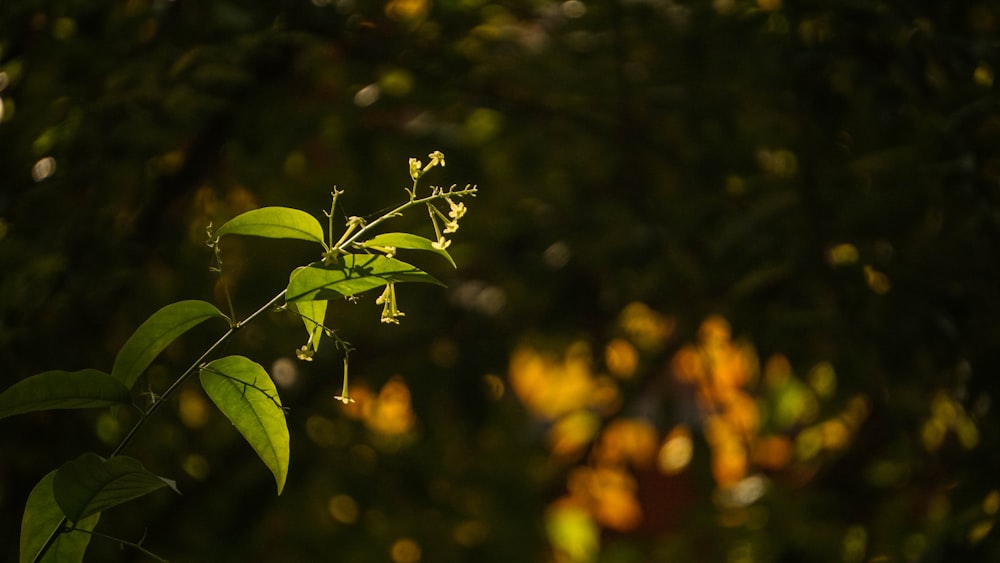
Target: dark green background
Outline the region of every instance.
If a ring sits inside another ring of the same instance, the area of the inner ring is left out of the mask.
[[[134,540],[148,530],[148,547],[174,561],[388,561],[388,547],[400,536],[418,540],[425,561],[545,561],[544,508],[563,492],[566,467],[549,458],[541,428],[509,393],[493,402],[481,385],[484,374],[505,375],[509,353],[519,341],[588,339],[600,350],[624,305],[639,300],[678,320],[677,347],[712,313],[722,314],[765,355],[783,351],[798,369],[829,360],[838,370],[838,401],[862,392],[871,400],[871,414],[852,446],[803,489],[774,481],[767,524],[755,530],[724,528],[713,519],[707,468],[700,468],[693,503],[670,528],[604,536],[602,561],[700,560],[837,561],[850,526],[867,529],[868,553],[901,562],[915,534],[926,541],[920,561],[998,560],[995,532],[974,545],[966,538],[1000,470],[995,398],[1000,360],[1000,109],[994,88],[1000,8],[993,2],[788,0],[774,12],[745,1],[590,1],[580,18],[577,4],[539,1],[438,1],[414,18],[403,17],[407,3],[364,2],[135,0],[119,2],[4,0],[0,5],[0,99],[0,385],[49,369],[110,368],[117,349],[142,320],[164,304],[191,297],[217,302],[203,228],[249,206],[286,205],[321,214],[336,184],[348,214],[368,215],[403,200],[408,158],[442,150],[448,163],[430,182],[480,185],[452,248],[458,271],[432,259],[422,263],[451,288],[401,286],[402,326],[379,326],[376,305],[337,303],[327,319],[357,348],[351,370],[375,388],[397,373],[406,377],[420,425],[416,441],[395,451],[376,448],[361,424],[345,419],[330,398],[340,391],[339,358],[327,347],[284,395],[293,445],[286,493],[276,498],[270,475],[221,416],[192,433],[166,408],[130,451],[158,473],[178,478],[183,498],[160,493],[105,514],[99,529]],[[101,414],[52,411],[0,422],[0,556],[13,561],[26,493],[42,475],[87,449],[108,453],[95,430]],[[247,315],[282,287],[290,268],[316,257],[299,243],[244,240],[223,245],[239,311]],[[969,451],[952,440],[929,454],[919,435],[937,391],[952,395],[976,421],[980,443]],[[297,319],[273,314],[229,347],[269,365],[303,343]],[[206,325],[170,349],[141,385],[157,391],[221,329]],[[653,384],[628,387],[622,414],[652,411],[663,431],[677,421],[674,398]],[[352,527],[333,522],[325,508],[329,496],[351,494],[364,514]],[[305,420],[316,413],[336,420],[338,444],[318,447],[305,436]],[[208,459],[212,473],[201,483],[184,476],[179,460],[192,451]],[[453,541],[453,526],[472,519],[489,531],[476,547]],[[832,269],[824,253],[839,242],[857,246],[859,263]],[[91,560],[143,560],[136,553],[95,539]],[[893,287],[881,296],[865,285],[862,263],[888,275]],[[57,162],[53,176],[35,183],[31,167],[46,155]],[[887,463],[903,472],[888,484],[865,478]],[[638,376],[651,381],[669,365],[669,349]],[[944,522],[927,517],[931,498],[949,499]],[[794,158],[794,167],[776,170],[765,161],[774,152]],[[381,93],[371,105],[358,104],[357,92],[374,83]],[[473,298],[485,288],[504,298],[500,309]],[[421,213],[397,225],[429,234]],[[567,260],[545,260],[554,244]]]

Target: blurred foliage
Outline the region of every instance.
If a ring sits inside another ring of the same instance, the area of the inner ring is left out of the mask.
[[[250,354],[272,369],[289,412],[293,456],[286,491],[275,498],[270,477],[196,387],[186,389],[133,446],[152,471],[177,478],[183,498],[162,493],[104,515],[99,528],[145,545],[174,561],[741,561],[996,561],[1000,427],[992,404],[1000,362],[1000,109],[994,87],[1000,10],[991,2],[760,0],[673,1],[287,0],[268,2],[9,0],[0,4],[0,375],[3,387],[40,370],[110,367],[115,351],[141,321],[165,303],[188,298],[222,299],[210,275],[204,227],[265,204],[323,210],[334,184],[345,191],[344,214],[374,214],[403,198],[406,159],[440,149],[449,155],[445,181],[482,188],[452,250],[460,270],[427,267],[451,288],[407,288],[398,296],[407,315],[400,326],[382,327],[371,301],[331,305],[330,320],[352,344],[354,405],[339,404],[340,363],[329,349],[307,365],[296,361],[300,321],[277,313],[246,332],[226,352]],[[21,511],[30,488],[48,471],[87,448],[106,449],[129,423],[108,412],[59,413],[5,420],[0,440],[0,548],[13,561]],[[238,311],[251,312],[283,284],[288,267],[315,257],[293,243],[226,241],[223,245]],[[168,348],[141,384],[154,393],[201,351],[208,328]],[[141,560],[138,554],[95,539],[92,560]]]

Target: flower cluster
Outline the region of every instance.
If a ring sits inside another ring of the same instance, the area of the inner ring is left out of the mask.
[[[396,293],[396,283],[406,278],[397,279],[389,273],[372,271],[364,267],[348,269],[345,256],[355,256],[355,249],[369,256],[372,250],[381,254],[378,258],[371,257],[375,264],[392,264],[398,248],[409,249],[436,250],[454,263],[444,250],[452,243],[445,235],[457,232],[460,220],[467,214],[467,207],[457,199],[466,196],[474,196],[477,188],[471,185],[463,188],[431,186],[429,195],[416,195],[420,179],[432,168],[445,165],[445,155],[437,150],[428,155],[429,160],[426,165],[420,159],[410,158],[408,164],[409,174],[413,182],[412,187],[404,188],[409,197],[408,201],[370,221],[358,216],[347,217],[345,228],[339,239],[335,240],[333,227],[338,198],[344,192],[335,188],[331,193],[332,201],[329,212],[323,211],[328,220],[328,242],[324,244],[323,265],[329,270],[342,271],[348,280],[356,276],[378,278],[386,285],[375,303],[382,306],[381,323],[398,324],[405,314],[399,310]],[[354,401],[348,396],[347,377],[349,344],[339,339],[321,324],[327,308],[323,299],[307,303],[312,307],[308,316],[298,309],[309,333],[309,342],[296,350],[296,356],[302,361],[312,361],[322,335],[333,337],[344,353],[344,390],[336,399],[346,404]],[[371,233],[383,222],[402,215],[405,210],[426,204],[435,234],[434,241],[407,233],[384,233],[372,238]],[[358,297],[351,292],[347,298],[353,301]]]
[[[395,290],[395,283],[389,282],[380,297],[376,299],[376,305],[383,305],[383,309],[380,322],[388,324],[399,324],[398,318],[406,315],[398,309]]]
[[[428,155],[430,161],[425,167],[421,161],[415,158],[409,158],[409,164],[410,176],[415,182],[429,170],[435,166],[445,166],[445,159],[444,154],[439,151],[434,151]]]
[[[433,202],[427,202],[428,212],[435,231],[436,239],[433,243],[433,247],[439,250],[445,250],[452,242],[443,235],[457,232],[459,225],[458,221],[466,214],[467,209],[464,203],[454,201],[450,195],[457,188],[453,185],[447,191],[442,187],[432,186],[432,197],[442,198],[450,205],[447,214],[443,211]],[[420,159],[409,158],[409,172],[414,187],[406,189],[411,201],[417,199],[416,190],[419,179],[432,168],[436,166],[445,166],[445,155],[439,151],[434,151],[428,155],[429,161],[425,166]]]
[[[450,208],[446,215],[438,206],[430,202],[427,204],[428,210],[435,232],[436,240],[432,245],[435,249],[443,250],[449,247],[452,242],[443,235],[454,233],[459,229],[459,220],[466,214],[467,209],[464,203],[460,202],[455,202],[449,195],[444,195],[444,199],[448,204]],[[435,195],[449,193],[455,189],[453,185],[447,193],[442,187],[433,187]],[[443,230],[441,226],[443,223]]]

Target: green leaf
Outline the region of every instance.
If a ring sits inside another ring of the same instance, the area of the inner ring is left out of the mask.
[[[304,324],[309,338],[307,344],[311,354],[317,352],[324,330],[323,324],[327,308],[328,302],[324,300],[317,301],[301,301],[291,304],[291,307],[299,313]],[[295,272],[291,275],[294,276]]]
[[[88,452],[65,464],[56,471],[53,483],[55,501],[69,520],[74,522],[165,487],[177,490],[174,482],[156,475],[146,470],[138,460],[123,455],[105,459],[92,452]]]
[[[112,370],[111,375],[131,389],[135,382],[160,352],[185,332],[204,321],[216,317],[229,319],[212,304],[198,300],[188,300],[167,305],[152,315],[140,326],[119,351]]]
[[[277,391],[271,379],[262,366],[243,356],[229,356],[212,361],[200,370],[200,381],[207,394],[220,410],[244,437],[273,474],[276,481],[278,494],[282,492],[287,474],[289,459],[289,436],[284,413]]]
[[[398,249],[409,249],[429,251],[443,256],[452,266],[458,268],[450,254],[445,250],[436,248],[433,241],[417,235],[401,232],[394,233],[386,233],[378,235],[364,242],[362,246],[369,247],[375,246],[390,247],[394,247]]]
[[[10,416],[41,410],[91,408],[130,403],[129,390],[119,381],[107,373],[92,369],[85,369],[76,372],[58,371],[48,371],[31,376],[13,385],[0,395],[0,419]]]
[[[295,239],[316,242],[326,248],[323,229],[319,222],[311,215],[298,209],[282,207],[265,207],[243,213],[227,222],[214,233],[216,237],[231,234],[256,236],[268,238]]]
[[[350,296],[385,285],[390,282],[423,282],[444,285],[434,277],[410,264],[380,255],[350,255],[341,256],[338,264],[328,265],[317,264],[305,267],[293,275],[286,292],[286,302],[293,302],[331,299],[341,296]]]
[[[29,494],[23,515],[20,538],[19,563],[31,563],[52,534],[56,533],[65,516],[54,498],[53,484],[56,473],[54,469],[39,481]],[[41,563],[72,563],[81,562],[92,535],[78,530],[60,533],[42,559]],[[93,530],[100,518],[100,512],[91,515],[76,523],[76,528],[87,531]]]

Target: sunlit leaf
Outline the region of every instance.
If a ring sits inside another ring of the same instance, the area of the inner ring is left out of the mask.
[[[92,452],[88,452],[65,464],[57,470],[53,483],[54,499],[68,519],[75,522],[94,514],[166,487],[177,490],[174,482],[156,475],[146,470],[138,460],[123,455],[105,459]]]
[[[390,282],[423,282],[443,285],[440,281],[412,265],[395,259],[380,255],[346,255],[341,257],[337,264],[329,265],[316,264],[303,268],[293,275],[286,292],[286,301],[291,302],[330,299],[343,296],[350,296],[385,285]]]
[[[20,537],[19,563],[31,563],[52,534],[56,532],[65,516],[55,500],[53,489],[53,483],[56,473],[54,469],[44,477],[32,490],[28,497],[23,516]],[[61,533],[54,541],[40,563],[72,563],[81,562],[91,537],[88,533],[75,531]],[[77,522],[75,527],[87,531],[93,530],[100,518],[100,513],[95,513]]]
[[[289,436],[283,409],[274,384],[262,366],[243,356],[229,356],[212,361],[200,370],[201,384],[211,399],[244,437],[275,477],[278,493],[282,492],[287,474],[289,459]]]
[[[293,239],[316,242],[325,247],[323,228],[313,216],[301,210],[283,207],[265,207],[243,213],[232,219],[220,227],[215,233],[216,237],[232,234],[256,236],[268,238]]]
[[[328,302],[324,300],[317,301],[300,301],[291,305],[300,315],[306,329],[308,336],[308,341],[305,347],[308,354],[306,357],[311,359],[311,355],[318,351],[318,347],[322,338],[324,329],[323,324],[327,308]],[[293,278],[295,273],[302,268],[300,268],[291,274]]]
[[[50,371],[37,374],[18,382],[0,394],[0,418],[41,410],[90,408],[121,404],[129,404],[130,398],[128,389],[118,380],[106,373],[91,368],[74,372],[60,371]]]
[[[210,318],[228,318],[209,302],[197,300],[185,300],[165,306],[150,317],[138,328],[121,349],[116,358],[111,375],[131,389],[137,379],[163,349],[188,330]]]
[[[443,256],[453,267],[457,267],[452,257],[446,250],[440,249],[434,246],[434,242],[426,238],[414,234],[399,232],[393,233],[386,233],[378,235],[364,242],[363,245],[367,247],[377,246],[384,247],[394,247],[398,249],[409,249],[429,251]]]

